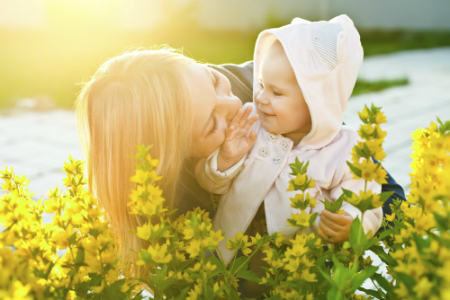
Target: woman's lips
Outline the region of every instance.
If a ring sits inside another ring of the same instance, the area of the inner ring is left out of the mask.
[[[272,117],[275,115],[266,114],[268,113],[263,113],[263,116],[266,117]]]

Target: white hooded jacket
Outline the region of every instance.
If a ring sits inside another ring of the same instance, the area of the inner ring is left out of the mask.
[[[356,81],[357,73],[362,63],[363,53],[358,33],[350,19],[345,14],[326,22],[310,22],[296,18],[292,24],[280,28],[263,31],[257,39],[254,60],[254,91],[257,90],[261,62],[267,50],[276,39],[280,41],[290,62],[311,114],[312,128],[309,134],[303,138],[299,144],[294,146],[292,140],[283,136],[267,132],[258,120],[251,128],[256,131],[257,140],[247,155],[229,170],[222,172],[217,171],[217,157],[219,150],[197,164],[196,175],[199,184],[205,189],[216,194],[223,194],[213,221],[213,230],[222,230],[226,238],[221,241],[219,249],[226,265],[233,259],[234,252],[224,248],[228,240],[240,231],[245,232],[256,214],[260,205],[264,201],[268,234],[283,231],[286,237],[291,238],[299,229],[288,226],[287,219],[291,218],[291,214],[301,212],[301,210],[292,208],[290,199],[299,191],[287,191],[289,181],[293,178],[289,164],[294,162],[296,157],[301,161],[309,161],[307,175],[316,181],[315,187],[307,190],[311,197],[321,200],[326,198],[335,202],[342,193],[342,187],[357,193],[364,188],[364,180],[354,180],[346,161],[351,161],[351,148],[360,140],[357,132],[350,127],[342,124],[344,111]],[[365,212],[363,226],[366,233],[375,233],[381,225],[383,215],[382,208]],[[353,218],[361,217],[361,212],[353,206],[344,202],[342,209],[351,214]],[[381,193],[381,186],[372,180],[366,187],[376,193]],[[323,203],[319,202],[314,209],[306,208],[306,214],[323,211]],[[312,231],[317,232],[320,219],[319,216],[311,227],[304,230],[308,233]],[[256,113],[254,103],[245,105],[253,105],[252,116]]]

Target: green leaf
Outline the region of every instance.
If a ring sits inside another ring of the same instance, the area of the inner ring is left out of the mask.
[[[80,246],[77,251],[77,255],[75,260],[75,264],[77,265],[81,265],[84,264],[85,252],[84,248],[81,246]]]
[[[385,300],[384,294],[383,296],[377,291],[372,290],[360,287],[357,289],[367,294],[368,295],[369,295],[381,300]]]
[[[315,213],[310,217],[309,222],[311,224],[313,224],[315,221],[318,215],[317,211],[316,213]]]
[[[347,161],[347,164],[356,176],[361,177],[361,173],[362,174],[360,169],[354,166],[354,165]]]
[[[397,264],[396,260],[389,255],[384,251],[383,247],[375,245],[373,245],[368,249],[378,255],[381,260],[385,263],[390,266],[396,266]]]
[[[396,277],[397,283],[402,282],[404,283],[407,288],[408,288],[411,292],[414,286],[415,288],[416,283],[413,277],[410,276],[402,273],[395,273],[397,278]]]
[[[301,174],[305,174],[307,171],[307,169],[309,165],[309,161],[308,160],[303,168],[301,168]]]
[[[395,229],[391,228],[393,229],[389,229],[384,231],[379,234],[377,240],[380,241],[384,240],[386,237],[394,233],[395,233]]]
[[[151,256],[149,252],[143,249],[141,249],[140,254],[140,256],[143,261],[148,264],[153,264],[153,261]]]
[[[344,296],[340,293],[338,288],[337,287],[333,287],[335,288],[330,289],[328,293],[327,294],[327,299],[330,300],[344,300]]]
[[[367,240],[361,222],[357,216],[353,221],[351,226],[350,229],[350,243],[352,247],[357,255],[361,255],[364,250],[364,245],[366,244]]]
[[[237,258],[233,261],[229,265],[231,269],[228,269],[234,274],[239,268],[239,270],[244,269],[244,270],[248,269],[249,260],[247,256],[242,256]]]
[[[347,198],[351,198],[352,197],[354,193],[352,191],[342,188],[343,193]]]
[[[183,300],[187,298],[185,297],[189,290],[190,290],[190,286],[189,286],[185,288],[184,288],[176,298],[173,299],[176,300]]]
[[[330,201],[326,198],[323,199],[326,201],[319,201],[322,202],[324,205],[325,210],[327,210],[334,213],[332,210],[332,205],[331,201]]]
[[[353,292],[363,284],[365,280],[372,276],[378,269],[378,267],[370,267],[363,270],[353,278],[352,282],[351,291],[349,292]]]
[[[372,275],[372,278],[385,290],[387,294],[393,294],[394,292],[392,285],[390,285],[386,278],[383,275],[376,273]]]
[[[382,192],[380,195],[380,202],[384,202],[383,203],[391,197],[394,193],[393,191],[384,191],[386,192]]]
[[[68,240],[69,246],[71,246],[75,244],[76,242],[77,235],[75,231],[70,237]]]
[[[247,270],[242,268],[236,273],[235,277],[238,278],[246,279],[247,280],[258,283],[261,282],[261,279],[257,274],[250,270]]]
[[[334,212],[332,213],[335,213],[339,211],[342,206],[342,204],[344,200],[347,197],[343,194],[332,204]]]

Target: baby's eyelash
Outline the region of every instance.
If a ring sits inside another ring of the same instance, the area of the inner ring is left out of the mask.
[[[215,132],[216,131],[218,127],[218,123],[217,119],[215,115],[213,115],[213,127],[211,131],[210,130],[210,134]]]

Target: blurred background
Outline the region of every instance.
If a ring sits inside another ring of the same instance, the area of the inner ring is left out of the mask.
[[[403,50],[428,48],[450,45],[450,0],[379,0],[375,1],[359,0],[116,0],[0,0],[0,109],[14,106],[21,99],[21,106],[36,105],[26,99],[37,99],[43,109],[54,107],[71,108],[80,88],[77,84],[88,78],[108,58],[121,53],[126,49],[161,44],[183,49],[191,57],[211,63],[241,63],[252,59],[254,44],[258,33],[262,30],[287,24],[295,17],[301,17],[313,21],[327,19],[345,13],[352,19],[360,32],[366,57]],[[360,83],[355,92],[378,88]]]
[[[383,108],[388,121],[382,128],[388,132],[384,147],[387,155],[383,165],[408,192],[411,155],[411,133],[420,127],[427,127],[438,117],[445,121],[450,119],[450,0],[207,0],[0,0],[0,168],[13,167],[16,173],[31,179],[30,191],[37,193],[33,199],[38,199],[63,181],[61,169],[69,154],[76,159],[84,159],[77,134],[73,105],[80,88],[79,84],[90,77],[106,59],[117,55],[128,49],[163,44],[182,49],[185,54],[197,60],[216,64],[227,63],[242,63],[252,59],[256,37],[262,30],[287,24],[296,16],[313,21],[328,20],[340,14],[347,14],[354,22],[361,35],[365,56],[358,80],[344,116],[345,122],[357,129],[361,123],[356,113],[372,103]]]

